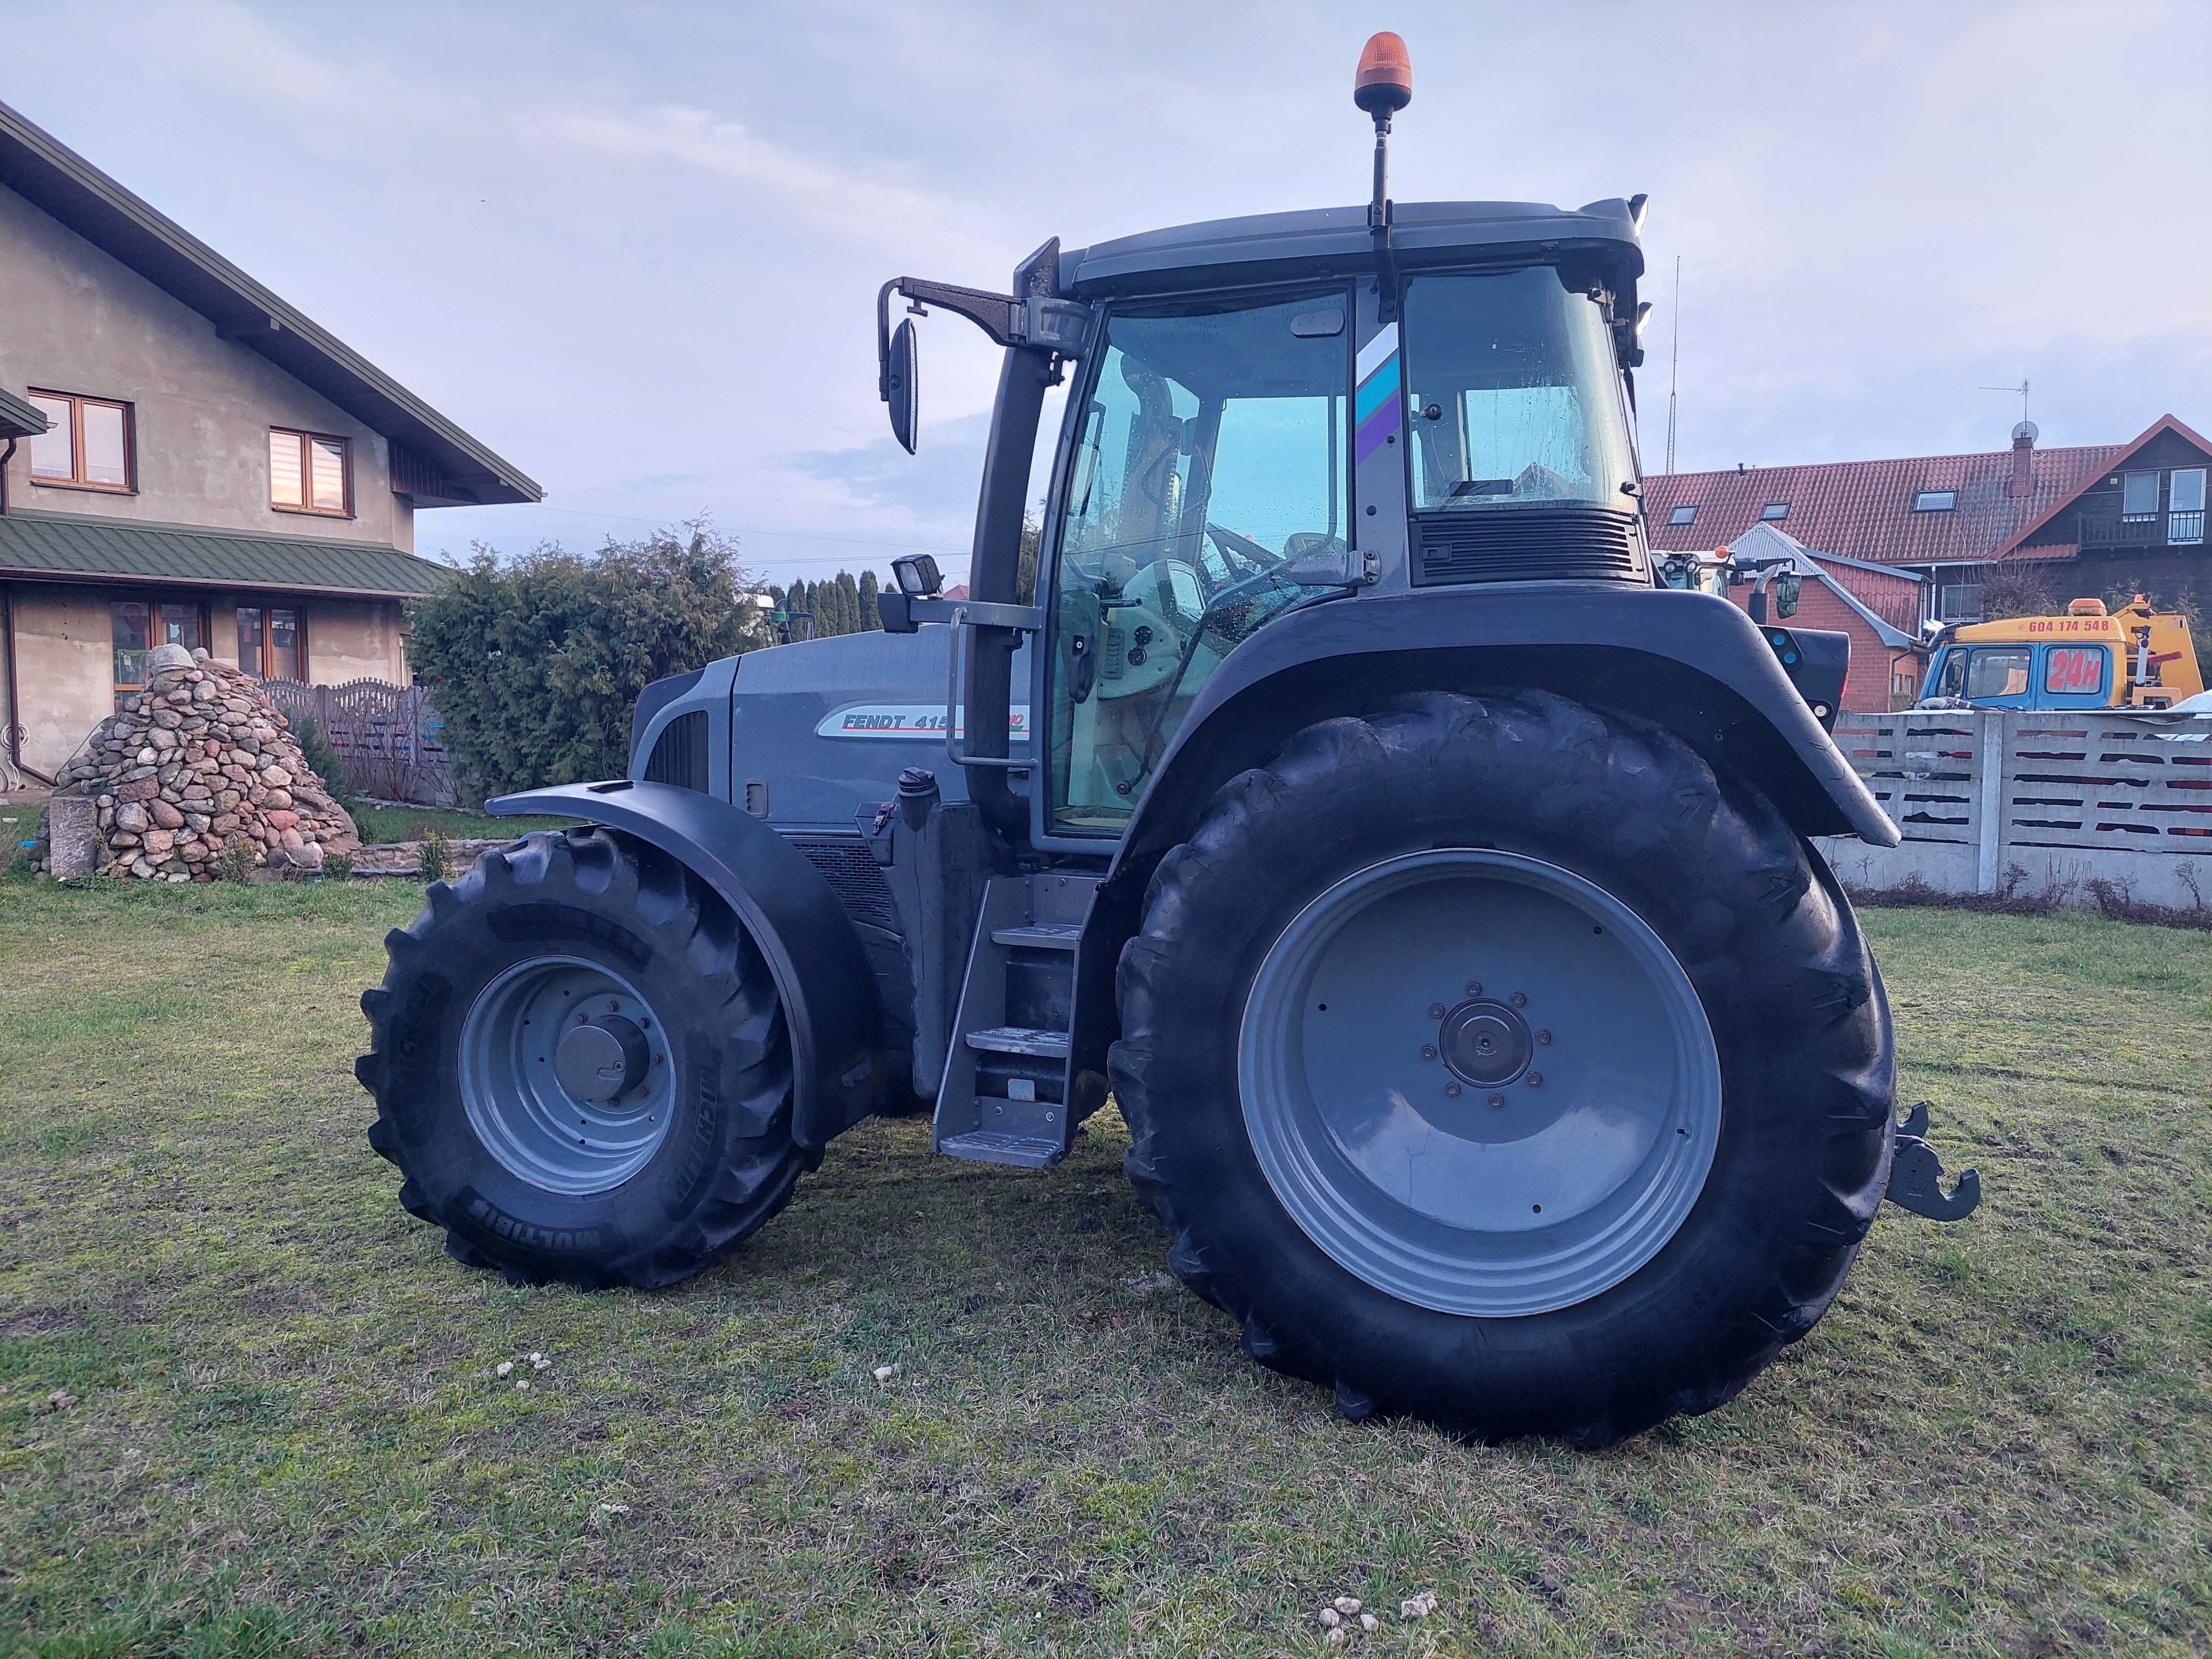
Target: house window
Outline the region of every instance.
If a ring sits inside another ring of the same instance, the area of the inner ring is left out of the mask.
[[[1698,509],[1697,504],[1685,504],[1673,508],[1667,521],[1669,526],[1686,526],[1693,524]]]
[[[306,636],[302,613],[296,606],[240,606],[237,611],[239,663],[243,672],[264,680],[306,681]]]
[[[1914,512],[1946,512],[1954,510],[1956,504],[1956,490],[1922,490],[1915,495],[1912,508]]]
[[[66,393],[33,391],[30,401],[51,421],[50,430],[30,439],[31,477],[35,484],[130,493],[135,487],[135,451],[131,404]]]
[[[1942,586],[1938,592],[1938,620],[1945,622],[1978,620],[1983,614],[1982,585],[1978,583],[1958,583]]]
[[[2160,490],[2159,476],[2155,471],[2128,472],[2124,475],[2122,513],[2124,519],[2134,520],[2148,519],[2158,511]]]
[[[2205,501],[2207,490],[2207,468],[2177,470],[2172,473],[2169,490],[2168,541],[2174,544],[2198,544],[2203,541]]]
[[[1778,522],[1784,520],[1789,517],[1790,503],[1786,501],[1771,501],[1763,506],[1759,517],[1762,521]]]
[[[349,445],[343,438],[273,428],[270,435],[270,504],[274,510],[346,517],[352,516]]]
[[[146,681],[145,662],[149,652],[156,646],[175,643],[192,651],[204,648],[210,640],[206,607],[198,599],[145,597],[116,599],[111,602],[112,644],[113,657],[113,690],[118,698],[142,688]]]

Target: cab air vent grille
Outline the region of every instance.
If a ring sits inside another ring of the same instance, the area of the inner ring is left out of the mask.
[[[1544,508],[1527,511],[1465,510],[1415,515],[1412,520],[1412,580],[1415,586],[1550,580],[1648,582],[1648,567],[1630,515],[1602,511]]]

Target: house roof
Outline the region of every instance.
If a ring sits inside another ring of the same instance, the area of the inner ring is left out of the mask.
[[[2036,450],[2032,461],[2033,494],[2021,498],[2010,495],[2014,454],[2009,449],[1992,453],[1662,475],[1644,481],[1652,545],[1662,550],[1696,550],[1728,542],[1758,523],[1767,503],[1788,502],[1787,531],[1809,546],[1877,563],[1976,562],[2003,556],[2144,440],[2134,443]],[[1954,510],[1915,513],[1915,495],[1925,490],[1956,490]],[[1668,526],[1674,507],[1694,504],[1699,510],[1690,526]],[[2070,545],[2036,550],[2045,556],[2063,556],[2077,550]]]
[[[49,429],[51,422],[44,414],[25,399],[0,388],[0,441],[41,434]]]
[[[419,465],[419,505],[532,502],[543,499],[543,489],[521,471],[155,209],[3,103],[0,103],[0,185],[6,186],[215,324],[219,333],[248,346],[404,449]]]
[[[79,580],[131,581],[171,586],[407,599],[428,595],[447,578],[446,568],[386,545],[16,510],[0,517],[0,575]]]

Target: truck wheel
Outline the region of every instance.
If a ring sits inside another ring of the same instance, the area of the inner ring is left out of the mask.
[[[484,854],[459,883],[432,884],[422,915],[386,937],[390,963],[382,985],[362,998],[374,1036],[356,1072],[378,1103],[369,1144],[402,1170],[401,1203],[415,1216],[447,1230],[448,1252],[469,1265],[501,1267],[514,1282],[660,1287],[698,1273],[768,1220],[788,1200],[805,1159],[792,1141],[790,1065],[783,1016],[763,958],[725,904],[675,860],[600,828],[532,836]]]
[[[1126,1165],[1172,1236],[1170,1262],[1190,1286],[1237,1317],[1251,1358],[1333,1386],[1346,1415],[1402,1412],[1486,1439],[1540,1433],[1595,1447],[1726,1401],[1828,1307],[1882,1196],[1891,1154],[1893,1083],[1889,1023],[1878,976],[1846,902],[1824,866],[1765,799],[1659,728],[1540,693],[1484,697],[1425,692],[1305,728],[1273,763],[1231,780],[1151,879],[1141,932],[1123,950],[1112,1079],[1133,1138]]]

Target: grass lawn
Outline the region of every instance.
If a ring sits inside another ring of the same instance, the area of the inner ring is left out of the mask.
[[[0,1647],[58,1653],[1321,1653],[1315,1607],[1350,1593],[1384,1614],[1346,1653],[2190,1654],[2212,1646],[2212,936],[2081,918],[1869,912],[1898,1016],[1906,1098],[1931,1097],[1944,1152],[1983,1170],[1983,1211],[1949,1231],[1887,1210],[1834,1311],[1731,1406],[1595,1455],[1542,1443],[1468,1447],[1411,1424],[1343,1422],[1323,1392],[1249,1364],[1228,1322],[1164,1278],[1164,1249],[1119,1172],[1125,1134],[1109,1113],[1061,1169],[1036,1175],[933,1159],[921,1121],[871,1124],[839,1140],[787,1212],[718,1271],[665,1295],[516,1289],[458,1266],[394,1201],[398,1176],[363,1141],[370,1107],[349,1073],[364,1031],[354,998],[381,972],[380,934],[415,908],[398,884],[64,890],[15,879],[0,883]],[[1400,1620],[1401,1597],[1436,1592],[1427,1620]]]
[[[452,840],[516,836],[534,831],[562,828],[572,820],[552,817],[496,818],[477,812],[409,805],[381,806],[349,801],[348,807],[366,844],[380,844],[422,840],[434,829]]]

